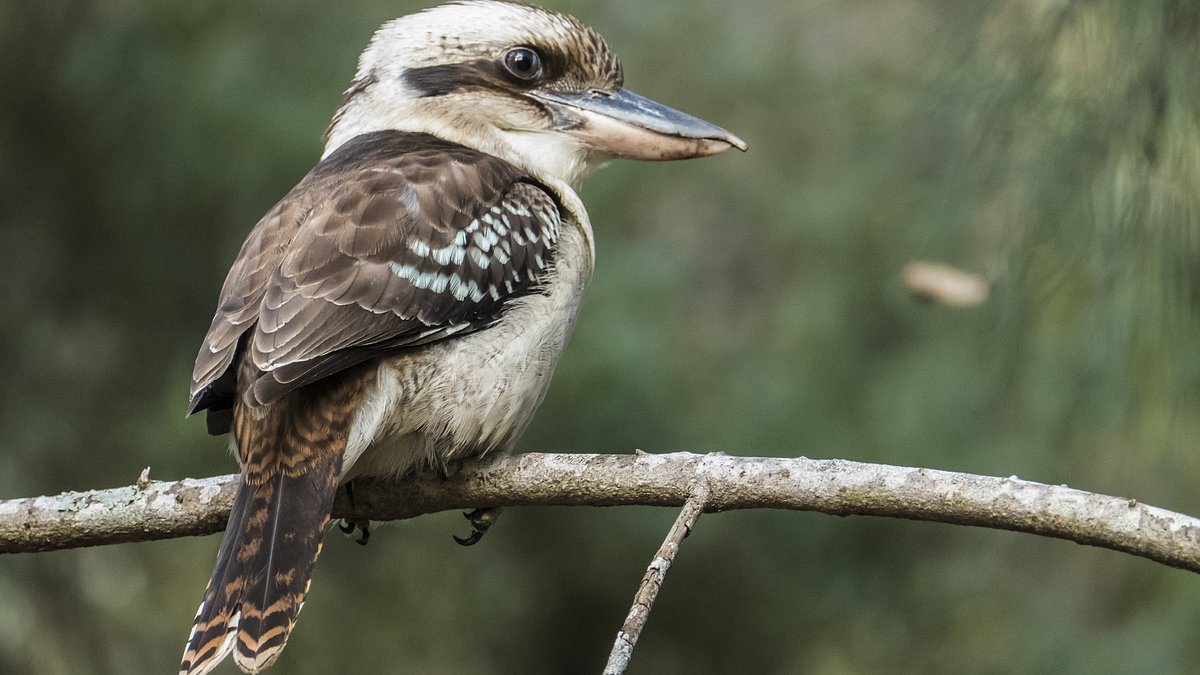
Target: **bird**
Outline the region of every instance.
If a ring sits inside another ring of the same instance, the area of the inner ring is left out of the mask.
[[[672,160],[706,156],[747,145],[729,131],[626,90],[621,63],[600,34],[571,16],[507,0],[465,0],[428,8],[383,24],[361,54],[354,78],[326,130],[321,160],[252,228],[229,270],[193,369],[188,414],[205,411],[210,434],[229,434],[240,471],[230,516],[182,658],[180,675],[206,674],[230,654],[241,671],[255,674],[271,666],[284,648],[303,604],[339,487],[364,475],[400,478],[482,455],[512,451],[542,400],[570,334],[595,262],[594,231],[576,188],[588,173],[613,159]],[[473,543],[495,516],[472,512]]]

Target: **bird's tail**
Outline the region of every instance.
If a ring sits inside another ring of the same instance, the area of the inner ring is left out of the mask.
[[[258,464],[246,461],[212,576],[204,594],[181,662],[180,675],[201,675],[210,671],[232,651],[236,663],[244,672],[256,673],[272,665],[283,649],[303,603],[329,518],[342,464],[344,443],[332,453],[327,445],[320,454],[292,452],[296,460],[281,453],[267,453]]]

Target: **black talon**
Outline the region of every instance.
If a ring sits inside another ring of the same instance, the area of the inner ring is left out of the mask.
[[[338,519],[335,524],[341,532],[348,537],[352,537],[357,530],[362,532],[354,541],[361,545],[367,545],[370,537],[370,520],[362,521],[347,519]]]
[[[341,532],[348,537],[352,536],[356,530],[361,530],[361,535],[354,541],[360,545],[367,545],[370,537],[370,521],[345,518],[341,518],[336,520],[336,525]],[[357,510],[357,505],[354,493],[354,481],[345,483],[344,487],[350,507],[352,511]]]
[[[452,535],[452,537],[456,543],[464,547],[473,545],[481,539],[484,533],[482,530],[475,530],[472,534],[465,538],[461,538],[456,535]]]
[[[455,535],[451,535],[457,544],[464,546],[471,546],[477,543],[495,522],[498,518],[501,508],[477,508],[462,515],[471,523],[472,533],[467,538],[461,538]]]

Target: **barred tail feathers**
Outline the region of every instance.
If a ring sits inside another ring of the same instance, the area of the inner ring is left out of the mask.
[[[228,524],[222,539],[214,569],[195,617],[187,642],[180,669],[180,675],[205,675],[224,659],[232,648],[237,629],[237,614],[236,609],[241,589],[235,586],[241,581],[239,575],[231,572],[232,550],[240,539],[245,524],[251,492],[250,486],[242,482],[237,489]]]
[[[201,675],[208,672],[232,651],[236,663],[244,672],[255,673],[270,667],[284,647],[306,596],[336,491],[341,459],[340,453],[315,466],[311,463],[295,476],[279,470],[258,485],[242,479],[213,574],[197,614],[180,669],[181,675]]]

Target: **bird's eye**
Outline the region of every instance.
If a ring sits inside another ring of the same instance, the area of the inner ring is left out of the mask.
[[[537,52],[527,47],[516,47],[505,53],[503,63],[508,72],[518,79],[527,81],[535,79],[541,74],[542,70],[541,58]]]

